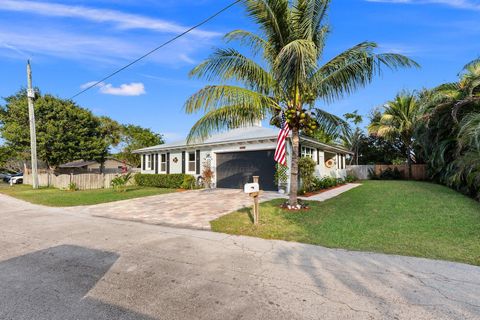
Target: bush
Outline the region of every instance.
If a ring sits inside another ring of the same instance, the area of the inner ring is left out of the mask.
[[[188,189],[195,185],[195,179],[193,176],[185,174],[136,174],[135,178],[136,185],[149,187],[170,188],[183,188]]]
[[[388,168],[382,171],[377,175],[373,169],[369,169],[369,178],[372,180],[398,180],[403,178],[402,174],[397,168],[391,169],[393,168]]]
[[[112,179],[111,184],[112,187],[115,191],[120,192],[124,192],[126,191],[128,182],[131,180],[132,176],[131,172],[127,173],[128,174],[118,176]]]
[[[311,192],[309,191],[314,191],[315,186],[313,182],[314,182],[315,175],[314,177],[316,163],[315,162],[312,158],[308,157],[304,157],[299,159],[298,165],[300,177],[302,182],[302,187],[301,189],[302,193]]]
[[[349,183],[350,183],[354,182],[358,180],[358,178],[352,171],[348,171],[350,172],[347,172],[347,177],[346,175],[345,180],[344,182]]]
[[[393,168],[388,168],[386,169],[380,173],[379,178],[382,180],[398,180],[402,178],[402,175],[400,171],[396,168],[392,169]]]
[[[180,188],[185,189],[194,189],[196,186],[196,181],[194,176],[190,175],[185,175],[182,183],[180,187]]]

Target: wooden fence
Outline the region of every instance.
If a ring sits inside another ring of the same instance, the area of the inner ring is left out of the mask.
[[[118,174],[109,173],[105,174],[86,173],[78,174],[62,174],[56,175],[53,173],[44,173],[38,173],[39,186],[52,187],[63,189],[68,189],[71,182],[74,183],[76,187],[80,190],[111,188],[111,182]],[[32,177],[30,173],[24,174],[24,184],[32,184]],[[133,177],[130,183],[133,183]]]
[[[360,179],[369,179],[368,171],[373,169],[378,176],[382,172],[389,168],[394,169],[398,169],[402,174],[403,178],[408,178],[408,165],[382,165],[378,164],[376,165],[359,165],[347,166],[347,171],[351,171]],[[427,175],[426,165],[422,164],[413,164],[412,167],[412,175],[411,180],[427,180],[428,176]]]

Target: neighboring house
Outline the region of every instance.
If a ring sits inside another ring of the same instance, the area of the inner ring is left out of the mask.
[[[185,141],[160,145],[140,149],[133,152],[141,155],[141,172],[147,174],[156,174],[183,173],[194,175],[197,179],[201,176],[204,166],[209,164],[214,173],[214,186],[221,188],[242,188],[245,183],[252,181],[252,176],[256,175],[260,176],[260,185],[263,190],[277,190],[278,188],[275,183],[275,168],[274,153],[277,141],[278,129],[265,128],[260,126],[252,126],[232,130],[214,135],[200,143],[192,143],[187,145]],[[326,176],[341,177],[346,177],[346,164],[345,155],[351,153],[342,147],[325,144],[308,137],[301,136],[300,140],[301,146],[301,155],[313,158],[317,162],[316,175],[320,177]],[[291,155],[291,143],[287,143],[287,153]],[[291,163],[290,156],[286,162]]]
[[[101,173],[101,164],[96,161],[91,161],[78,160],[59,165],[56,171],[60,173]],[[124,168],[125,166],[128,172],[132,169],[132,165],[129,164],[117,159],[108,157],[105,162],[104,165],[103,173],[121,173],[125,170]]]

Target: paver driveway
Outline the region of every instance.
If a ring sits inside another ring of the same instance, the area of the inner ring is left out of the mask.
[[[213,220],[223,215],[242,208],[252,206],[252,199],[241,190],[227,189],[213,189],[211,190],[199,190],[180,192],[126,200],[90,206],[69,208],[65,210],[71,210],[97,216],[124,220],[137,221],[152,224],[158,224],[199,229],[210,229],[209,221]],[[261,196],[261,201],[267,201],[272,199],[282,197],[277,192],[263,192]]]
[[[51,208],[32,205],[0,194],[0,319],[21,320],[149,320],[189,319],[198,320],[256,319],[277,320],[410,319],[415,320],[480,319],[480,268],[459,263],[332,249],[297,243],[259,239],[204,231],[174,228],[98,218],[72,212],[67,213],[64,208]]]

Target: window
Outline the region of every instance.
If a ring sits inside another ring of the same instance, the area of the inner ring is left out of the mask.
[[[160,172],[166,172],[167,166],[166,157],[167,159],[166,154],[161,154],[160,157]]]
[[[188,171],[191,172],[195,172],[196,170],[196,157],[195,152],[188,152]]]
[[[146,156],[146,170],[150,170],[151,168],[152,155],[150,154]]]
[[[314,155],[315,149],[307,147],[303,147],[302,145],[301,150],[301,157],[309,157],[313,159],[314,157]]]

